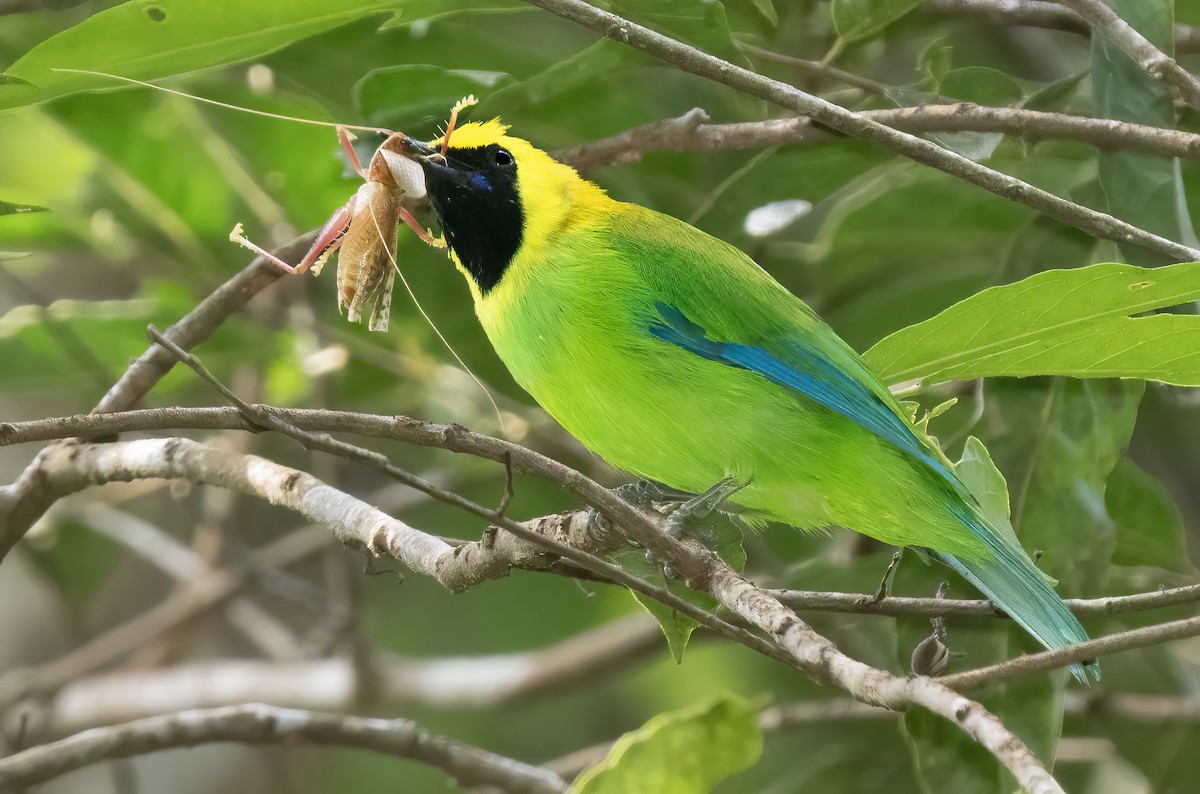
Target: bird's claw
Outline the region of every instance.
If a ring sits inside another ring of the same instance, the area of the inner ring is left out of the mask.
[[[678,538],[690,533],[707,546],[713,546],[712,533],[700,532],[690,526],[689,522],[705,518],[715,511],[734,494],[747,485],[730,477],[727,477],[705,491],[681,503],[667,516],[665,530],[673,537]]]

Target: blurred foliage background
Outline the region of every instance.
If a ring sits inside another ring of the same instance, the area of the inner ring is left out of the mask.
[[[48,67],[94,68],[144,79],[239,106],[309,118],[378,125],[432,138],[453,101],[470,92],[482,98],[472,118],[499,116],[543,149],[561,149],[701,107],[717,122],[762,120],[778,111],[516,2],[146,2],[136,0],[0,15],[0,200],[50,210],[0,216],[0,418],[11,421],[87,412],[146,344],[145,325],[168,326],[249,260],[226,236],[239,220],[255,240],[278,245],[319,224],[356,189],[331,130],[257,117]],[[832,137],[764,150],[649,154],[641,161],[589,174],[615,196],[685,219],[742,248],[813,307],[858,350],[979,290],[1045,270],[1108,261],[1162,264],[1142,251],[1120,249],[861,141]],[[1131,593],[1195,581],[1188,527],[1200,526],[1200,405],[1194,391],[1133,383],[1032,379],[946,386],[919,396],[931,406],[956,393],[962,401],[932,426],[954,457],[969,432],[983,438],[1009,482],[1017,531],[1069,598]],[[612,10],[853,109],[905,106],[942,99],[1087,114],[1200,131],[1200,123],[1116,51],[1077,32],[1013,25],[921,0],[621,1]],[[403,414],[501,433],[490,404],[398,289],[389,334],[372,334],[341,319],[330,278],[283,278],[197,351],[244,398],[273,404]],[[338,550],[254,583],[253,597],[293,631],[301,654],[319,658],[358,642],[408,657],[473,656],[541,648],[639,609],[625,591],[521,572],[454,597],[418,575],[361,576],[362,559]],[[412,715],[434,731],[536,763],[629,731],[654,715],[727,690],[767,703],[831,697],[787,668],[723,642],[697,641],[678,667],[663,646],[637,665],[497,709],[432,708],[365,700],[363,713]],[[0,572],[0,666],[35,664],[133,616],[172,590],[171,581],[68,509],[51,514]],[[1013,791],[1014,785],[985,753],[949,727],[915,714],[901,720],[827,720],[769,735],[761,762],[722,784],[721,792]],[[1200,738],[1195,720],[1139,723],[1096,709],[1060,716],[1066,678],[1061,672],[990,691],[983,700],[1049,760],[1058,748],[1057,776],[1071,792],[1191,791],[1200,777]],[[1097,150],[1081,143],[962,132],[934,138],[991,166],[1194,247],[1189,207],[1200,201],[1200,163]],[[332,749],[232,749],[222,746],[138,760],[139,791],[441,791],[442,775],[416,764]],[[567,438],[512,382],[476,324],[465,285],[443,256],[402,233],[399,263],[425,310],[502,406],[507,436],[614,484],[626,481]],[[157,483],[88,493],[146,519],[218,563],[231,564],[296,525],[293,517],[247,499]],[[765,586],[872,592],[893,551],[857,536],[809,537],[774,529],[747,539],[750,576]],[[1100,691],[1197,698],[1200,645],[1193,641],[1107,658]],[[929,624],[922,620],[806,615],[851,655],[900,673]],[[124,668],[256,655],[213,611],[119,662]],[[269,436],[230,435],[213,440],[304,468],[386,508],[398,497],[374,475]],[[494,503],[504,486],[502,469],[462,456],[378,443],[398,464],[433,475],[480,503]],[[948,624],[958,670],[1033,649],[1001,622],[961,619]],[[1174,23],[1200,24],[1200,1],[1120,0],[1112,5],[1167,47]],[[450,508],[408,498],[396,515],[434,532],[475,539],[483,524]],[[811,201],[812,211],[766,237],[746,233],[747,213],[774,201]],[[215,404],[219,398],[178,367],[143,404]],[[523,518],[575,507],[559,490],[521,479],[510,513]],[[931,595],[945,573],[906,558],[896,577],[897,594]],[[99,769],[64,779],[44,791],[122,791],[122,776]],[[866,88],[764,56],[754,48],[831,63],[866,79]],[[1180,616],[1182,608],[1088,622],[1092,635]],[[30,446],[0,449],[0,480],[12,481],[37,452]],[[950,596],[975,597],[969,585],[953,577]]]

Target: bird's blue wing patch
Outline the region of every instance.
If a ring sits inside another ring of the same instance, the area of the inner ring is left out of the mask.
[[[774,355],[761,347],[710,339],[704,329],[689,319],[676,307],[660,302],[657,306],[661,320],[650,323],[649,332],[656,337],[683,348],[704,358],[755,372],[780,385],[793,389],[862,426],[903,451],[922,461],[954,483],[955,478],[943,463],[935,457],[915,435],[908,425],[865,384],[798,339],[788,347],[786,356]]]

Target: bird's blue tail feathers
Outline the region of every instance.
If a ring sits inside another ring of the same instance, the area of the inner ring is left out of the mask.
[[[963,505],[954,511],[972,533],[983,540],[993,554],[982,560],[959,559],[949,554],[934,552],[935,556],[968,580],[1044,646],[1052,650],[1089,640],[1087,633],[1053,588],[1046,575],[1037,568],[1026,552],[1008,538],[1012,531],[1003,532],[993,527],[973,509]],[[1069,667],[1075,678],[1085,685],[1100,678],[1099,663],[1089,660]]]

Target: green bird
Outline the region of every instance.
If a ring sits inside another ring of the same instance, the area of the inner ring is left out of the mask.
[[[562,426],[610,464],[687,493],[699,494],[720,483],[737,483],[730,498],[752,522],[775,521],[805,530],[852,529],[885,543],[922,549],[961,574],[1048,649],[1086,641],[1085,631],[1020,545],[1006,519],[986,518],[975,498],[861,358],[808,307],[738,249],[674,218],[614,198],[495,120],[454,129],[444,156],[441,138],[426,144],[408,141],[408,152],[424,169],[427,191],[455,263],[468,282],[477,315],[492,345],[514,377]],[[1071,669],[1080,682],[1099,675],[1098,664],[1088,662]]]

